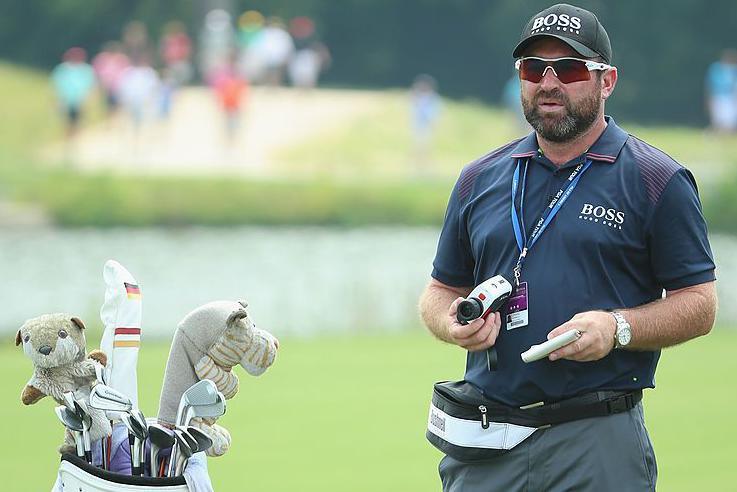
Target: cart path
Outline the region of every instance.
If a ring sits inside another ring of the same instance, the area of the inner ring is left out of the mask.
[[[250,95],[242,113],[236,138],[230,143],[226,137],[224,117],[210,91],[202,87],[184,88],[175,95],[175,103],[168,121],[148,119],[136,135],[129,120],[123,115],[83,130],[66,150],[66,157],[76,167],[83,170],[114,169],[118,172],[140,174],[241,174],[269,176],[273,174],[273,162],[279,151],[324,133],[343,127],[352,120],[370,112],[376,107],[376,92],[369,91],[321,89],[307,92],[289,88],[251,88]],[[64,153],[58,146],[45,153],[53,159]]]

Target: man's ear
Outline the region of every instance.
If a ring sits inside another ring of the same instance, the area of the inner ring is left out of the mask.
[[[21,330],[18,330],[17,335],[16,333],[15,344],[16,346],[20,345],[22,342]]]
[[[71,320],[72,323],[78,326],[80,330],[84,331],[85,330],[85,326],[83,322],[79,318],[75,317],[72,317]]]
[[[618,78],[618,72],[616,67],[612,67],[612,68],[606,71],[602,76],[601,93],[604,100],[608,99],[612,94],[616,85]]]

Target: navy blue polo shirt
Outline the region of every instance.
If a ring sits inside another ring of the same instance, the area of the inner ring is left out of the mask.
[[[600,361],[588,362],[543,359],[526,365],[519,356],[532,345],[545,341],[549,332],[582,311],[636,307],[660,299],[664,290],[673,290],[714,280],[714,263],[693,175],[663,152],[620,129],[609,116],[607,128],[589,151],[559,168],[540,154],[535,133],[491,152],[464,168],[451,194],[433,266],[432,278],[453,287],[471,287],[499,273],[512,282],[512,271],[519,254],[511,219],[511,183],[516,164],[529,161],[524,203],[524,219],[528,236],[545,208],[577,165],[587,159],[593,162],[563,206],[529,253],[521,273],[521,282],[528,282],[529,326],[508,329],[504,321],[496,342],[499,360],[497,372],[488,372],[485,351],[468,353],[465,379],[480,388],[489,398],[515,406],[541,401],[555,401],[594,390],[621,390],[654,387],[654,375],[660,351],[614,350]]]

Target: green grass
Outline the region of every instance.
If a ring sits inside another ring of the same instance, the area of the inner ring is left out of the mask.
[[[376,92],[373,110],[309,141],[283,150],[268,179],[205,177],[154,177],[122,175],[114,172],[83,173],[42,162],[42,151],[62,137],[61,121],[46,74],[0,62],[0,92],[6,95],[0,116],[0,198],[41,207],[53,223],[66,226],[144,226],[194,224],[221,225],[248,224],[330,224],[335,225],[396,224],[419,225],[440,224],[450,190],[463,165],[524,133],[506,112],[474,101],[445,101],[429,160],[419,163],[410,142],[408,95],[402,91]],[[732,220],[737,189],[737,139],[715,137],[697,129],[623,126],[667,152],[693,170],[699,180],[706,213],[715,230],[737,232],[737,222]],[[86,121],[91,124],[99,120],[101,110],[98,98],[92,98]]]
[[[359,181],[348,183],[337,183],[321,177],[306,182],[275,179],[253,181],[219,177],[208,178],[182,177],[149,177],[107,174],[81,175],[69,170],[57,170],[43,173],[29,179],[29,185],[18,189],[15,196],[24,201],[42,204],[57,223],[69,226],[93,226],[104,227],[120,225],[134,226],[203,224],[212,225],[249,224],[280,225],[331,225],[354,226],[369,224],[434,224],[442,217],[447,200],[449,185],[443,182],[393,182]]]
[[[279,171],[295,173],[327,174],[345,179],[363,179],[367,176],[379,176],[387,180],[397,180],[433,177],[451,180],[457,176],[462,166],[522,134],[504,111],[473,101],[462,102],[445,100],[427,163],[418,163],[413,150],[409,116],[409,100],[405,91],[376,92],[374,110],[348,122],[340,128],[321,137],[287,149],[281,155]]]
[[[208,460],[215,491],[376,491],[439,491],[436,466],[440,456],[423,438],[432,382],[462,377],[464,358],[460,349],[445,345],[416,330],[407,334],[283,341],[277,364],[260,378],[252,378],[238,368],[242,386],[220,423],[230,429],[234,445],[226,456]],[[646,392],[646,418],[659,462],[659,490],[677,492],[734,490],[737,475],[733,460],[737,454],[737,432],[733,423],[737,397],[734,381],[737,361],[732,352],[737,340],[737,330],[721,329],[707,337],[663,352],[658,373],[658,389]],[[52,411],[54,404],[48,399],[26,408],[19,402],[19,393],[31,374],[31,364],[16,347],[7,342],[0,347],[0,371],[5,375],[0,386],[6,397],[3,413],[6,444],[0,453],[0,476],[16,490],[48,490],[54,479],[58,458],[55,450],[63,435]],[[155,414],[168,345],[144,342],[139,361],[140,406],[148,416]]]

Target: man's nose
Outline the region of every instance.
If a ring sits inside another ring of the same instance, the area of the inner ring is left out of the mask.
[[[547,66],[544,71],[542,79],[541,78],[540,85],[544,88],[551,88],[560,84],[560,82],[556,75],[552,66]]]

